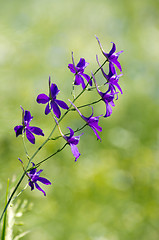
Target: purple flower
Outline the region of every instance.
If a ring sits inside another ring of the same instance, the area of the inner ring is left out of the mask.
[[[37,102],[40,103],[45,104],[47,103],[45,110],[45,113],[46,115],[50,113],[52,108],[54,113],[57,118],[60,118],[61,114],[60,108],[59,107],[63,108],[64,109],[69,109],[69,108],[65,102],[60,100],[57,100],[56,97],[60,91],[57,87],[57,85],[52,83],[51,85],[50,76],[49,79],[49,96],[47,96],[47,95],[43,93],[38,95],[37,98]]]
[[[75,158],[75,161],[77,161],[77,160],[81,154],[80,154],[78,150],[77,146],[78,142],[79,144],[80,136],[83,135],[83,132],[82,134],[78,136],[74,136],[74,131],[69,127],[68,127],[70,131],[70,135],[69,136],[63,135],[63,138],[67,141],[71,148],[73,154]]]
[[[112,42],[113,44],[112,48],[109,53],[105,53],[99,40],[97,36],[96,38],[99,44],[101,50],[103,54],[108,60],[110,63],[114,64],[118,67],[121,72],[122,70],[121,66],[118,60],[119,55],[124,51],[121,51],[117,53],[115,53],[116,49],[116,47],[115,43]]]
[[[30,125],[30,121],[34,118],[30,115],[32,114],[28,111],[26,109],[25,113],[24,110],[21,106],[22,112],[22,125],[19,125],[14,128],[15,134],[16,132],[16,137],[17,137],[23,133],[26,132],[26,136],[29,141],[33,144],[35,144],[35,138],[33,134],[34,132],[34,134],[44,136],[44,134],[42,130],[40,128],[36,127],[31,127]]]
[[[104,93],[100,91],[97,85],[97,83],[93,74],[92,72],[92,75],[97,91],[101,97],[104,102],[105,102],[106,106],[106,114],[102,117],[108,117],[112,114],[112,110],[111,106],[113,106],[114,108],[115,105],[113,101],[114,100],[114,96],[115,94],[110,91],[110,88]]]
[[[78,64],[75,66],[74,58],[73,57],[73,52],[72,55],[72,60],[73,64],[68,64],[68,67],[73,74],[75,74],[74,86],[75,85],[80,85],[81,83],[83,90],[86,86],[84,82],[84,79],[82,78],[85,78],[87,82],[88,82],[91,87],[92,85],[92,80],[90,80],[90,76],[84,73],[85,68],[87,67],[89,63],[86,62],[84,58],[81,58]]]
[[[98,125],[99,119],[99,117],[104,116],[102,115],[95,117],[93,117],[93,112],[94,114],[93,110],[93,106],[92,109],[92,115],[91,113],[90,117],[86,117],[82,115],[78,108],[69,100],[70,102],[75,108],[84,121],[91,127],[97,137],[97,139],[100,139],[101,140],[100,136],[98,135],[97,131],[101,132],[102,131],[102,127]]]
[[[35,186],[38,190],[43,192],[44,196],[46,196],[46,194],[44,190],[42,189],[41,188],[38,184],[37,181],[38,181],[46,185],[51,185],[51,182],[45,178],[41,177],[40,178],[40,174],[43,170],[42,169],[37,172],[37,169],[35,168],[31,170],[30,171],[30,172],[26,174],[28,175],[29,179],[28,178],[29,183],[28,183],[31,188],[31,190],[34,190],[34,184]],[[35,165],[32,161],[32,167],[36,166]]]
[[[117,75],[114,65],[110,62],[109,65],[109,73],[108,75],[106,74],[101,66],[101,65],[98,60],[98,56],[97,59],[97,61],[101,69],[103,75],[106,79],[107,80],[107,84],[109,84],[109,87],[111,91],[111,93],[117,94],[116,90],[115,89],[116,86],[121,93],[122,94],[123,94],[122,90],[118,82],[120,77],[124,74],[121,74]]]

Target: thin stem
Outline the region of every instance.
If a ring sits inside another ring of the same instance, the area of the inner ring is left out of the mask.
[[[95,104],[101,101],[103,99],[99,98],[101,99],[94,101],[94,102],[83,105],[77,107],[78,109],[81,108]],[[75,111],[77,109],[72,109],[69,111]]]
[[[66,146],[67,145],[69,144],[67,143],[65,143],[62,148],[59,149],[54,153],[49,156],[38,163],[33,167],[35,168],[39,167],[42,163],[46,161],[55,155],[63,150]],[[28,171],[32,169],[33,168],[29,169]]]
[[[31,162],[37,154],[44,146],[50,139],[57,126],[56,124],[47,138],[34,153],[30,158],[28,162],[27,166],[20,179],[14,189],[10,196],[8,201],[4,208],[4,209],[0,218],[0,223],[3,218],[4,214],[8,207],[15,193],[22,181],[27,172],[28,169]],[[72,102],[74,103],[86,90],[87,87],[89,83],[92,79],[92,76],[87,84],[85,88],[74,98]],[[62,151],[67,144],[67,142],[63,147],[53,154],[51,155],[47,158],[40,162],[38,163],[40,164],[56,154],[58,152]],[[63,114],[59,120],[59,124],[63,119],[68,113],[72,107],[72,104],[70,104],[70,106],[68,110]],[[105,64],[108,60],[107,58],[102,65],[94,72],[94,74],[95,76],[98,72]]]
[[[81,128],[77,128],[74,132],[74,133],[80,131],[85,127],[86,127],[87,124],[84,124]],[[56,140],[62,137],[60,134],[59,136],[58,136],[55,138],[50,138],[50,140]],[[63,134],[66,136],[67,136],[71,133],[65,133],[67,134]]]

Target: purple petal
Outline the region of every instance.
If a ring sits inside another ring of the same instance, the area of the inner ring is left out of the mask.
[[[108,103],[106,106],[106,114],[102,117],[109,117],[112,113],[112,109],[110,105]]]
[[[35,174],[37,170],[36,169],[35,167],[34,169],[30,170],[29,174],[28,174],[31,179]],[[36,166],[35,165],[32,161],[31,164],[32,162],[32,167]]]
[[[114,66],[110,61],[109,63],[109,74],[108,75],[110,79],[114,74],[116,74],[116,71]]]
[[[26,130],[26,136],[29,141],[33,144],[35,144],[35,138],[33,134],[27,129]]]
[[[98,124],[99,118],[100,116],[96,117],[93,117],[89,119],[88,124],[90,127],[93,127],[97,129],[97,130],[101,132],[102,130],[102,126],[101,128]],[[102,116],[102,115],[101,114],[101,116]]]
[[[116,51],[116,47],[115,43],[112,42],[113,44],[112,48],[109,53],[109,57],[110,56]]]
[[[69,126],[68,128],[70,132],[70,134],[68,138],[72,138],[74,134],[73,128],[72,130]]]
[[[80,60],[78,64],[77,65],[78,68],[85,68],[90,64],[86,62],[84,58],[80,58]]]
[[[45,178],[41,177],[38,177],[38,181],[39,181],[44,184],[47,185],[51,185],[51,182]]]
[[[51,97],[53,98],[57,97],[56,96],[60,91],[59,89],[58,91],[57,85],[52,83],[50,89],[51,93]]]
[[[113,84],[118,88],[121,93],[122,94],[123,94],[122,90],[119,84],[117,82]]]
[[[57,100],[56,98],[55,102],[62,108],[65,109],[69,109],[68,105],[63,101],[61,100]]]
[[[45,104],[51,99],[45,94],[39,94],[37,97],[37,102],[40,103]]]
[[[41,135],[44,136],[44,134],[42,130],[40,128],[36,127],[29,127],[28,129],[33,133],[37,135]]]
[[[76,145],[72,144],[70,144],[71,150],[75,158],[75,161],[77,161],[77,160],[81,154],[80,154]]]
[[[34,190],[34,183],[32,181],[28,181],[30,182],[28,183],[31,188],[31,191]]]
[[[94,132],[97,137],[97,139],[101,140],[101,139],[96,130],[93,126],[90,126]]]
[[[116,59],[118,58],[112,55],[109,59],[112,63],[113,63],[118,67],[121,72],[122,70],[121,66],[118,60]]]
[[[68,64],[68,67],[73,74],[77,73],[76,72],[76,70],[74,69],[76,69],[73,64]]]
[[[61,114],[60,110],[56,102],[52,101],[51,102],[51,108],[52,108],[54,113],[57,118],[60,118]]]
[[[81,136],[75,136],[77,137],[73,137],[69,139],[68,140],[69,145],[70,144],[77,145],[79,143],[80,137]]]
[[[30,111],[27,111],[26,109],[24,116],[24,121],[28,122],[29,123],[33,118],[31,115]]]
[[[78,73],[75,77],[74,85],[75,84],[76,85],[80,85],[81,83],[83,90],[85,88],[85,84],[83,79]]]
[[[43,192],[44,196],[46,196],[46,194],[44,190],[36,183],[35,182],[35,186],[38,190]]]
[[[22,134],[23,126],[21,125],[19,125],[15,127],[14,130],[16,134],[16,138],[17,137]]]
[[[51,110],[50,109],[50,104],[48,103],[45,109],[45,115],[48,115],[49,114]]]
[[[82,75],[86,80],[89,84],[91,87],[92,85],[92,80],[90,80],[90,76],[84,73],[80,73],[80,75]]]
[[[35,168],[31,170],[30,170],[29,174],[28,174],[31,179],[35,174],[36,172],[36,168]],[[33,165],[33,167],[34,167],[34,166]]]

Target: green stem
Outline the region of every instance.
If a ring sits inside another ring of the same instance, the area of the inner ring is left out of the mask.
[[[66,146],[67,145],[69,144],[67,143],[65,143],[62,148],[59,149],[54,153],[49,156],[38,163],[33,167],[36,168],[40,166],[41,164],[55,155],[63,150]],[[32,169],[33,168],[29,169],[28,171]]]
[[[87,124],[84,124],[81,128],[77,128],[74,132],[75,133],[82,130],[86,125],[87,127]],[[60,134],[59,136],[58,136],[55,138],[50,138],[50,140],[56,140],[62,137]],[[67,134],[63,134],[66,136],[67,136],[71,133],[65,133]]]
[[[94,101],[94,102],[83,105],[77,107],[78,109],[81,108],[95,104],[101,101],[103,99],[99,98],[101,99]],[[77,109],[71,109],[71,111],[75,111]]]

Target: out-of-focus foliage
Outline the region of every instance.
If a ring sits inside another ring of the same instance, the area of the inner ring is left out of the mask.
[[[120,61],[123,68],[123,76],[120,81],[124,94],[120,95],[111,117],[100,121],[103,131],[101,135],[103,142],[97,142],[93,132],[87,128],[87,133],[81,137],[79,148],[82,155],[75,164],[69,147],[41,166],[45,169],[44,174],[53,184],[45,189],[47,194],[46,198],[36,190],[32,192],[27,188],[19,198],[28,199],[34,204],[34,208],[24,216],[25,228],[32,232],[22,238],[26,240],[34,239],[59,240],[67,239],[72,240],[132,240],[136,239],[149,240],[158,240],[159,232],[159,151],[158,147],[159,143],[159,99],[158,95],[159,89],[159,64],[159,20],[158,16],[159,4],[156,0],[135,1],[118,0],[67,1],[63,0],[55,1],[30,0],[26,1],[13,0],[15,1],[1,1],[0,16],[0,100],[1,104],[0,129],[0,205],[1,212],[5,201],[5,191],[8,178],[19,177],[22,171],[18,157],[26,161],[21,138],[15,138],[13,127],[21,123],[21,112],[20,105],[31,112],[34,117],[33,122],[42,129],[46,135],[50,132],[53,122],[51,116],[44,116],[44,106],[36,104],[36,95],[42,92],[48,93],[48,78],[51,74],[52,81],[56,83],[61,91],[60,98],[67,102],[67,98],[71,98],[72,76],[66,65],[71,62],[71,51],[73,51],[76,63],[83,57],[91,64],[87,67],[87,74],[98,67],[95,58],[96,53],[103,60],[95,36],[99,37],[105,51],[109,51],[111,47],[111,40],[117,44],[117,51],[124,50],[120,57]],[[61,140],[48,143],[36,158],[36,162],[52,153],[63,144]],[[74,118],[64,120],[61,127],[64,132],[67,126],[74,128],[78,127],[83,123],[74,112]],[[97,96],[96,92],[89,92],[83,96],[81,102],[89,102]],[[104,103],[100,103],[95,109],[97,114],[105,113]],[[29,152],[33,153],[36,147],[28,143]],[[36,142],[38,146],[42,143],[43,138],[39,137]],[[26,184],[26,179],[19,190],[20,192]],[[101,73],[96,79],[101,83]],[[88,107],[88,116],[91,111]]]

